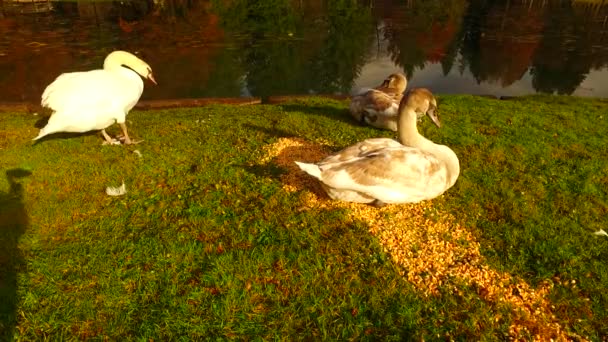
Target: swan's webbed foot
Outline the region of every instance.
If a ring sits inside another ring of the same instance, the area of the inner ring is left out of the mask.
[[[120,145],[121,143],[120,141],[109,136],[105,130],[101,130],[101,132],[105,140],[102,144],[103,145]]]
[[[141,143],[144,140],[135,141],[131,141],[128,134],[126,125],[124,122],[119,124],[123,132],[123,135],[120,137],[119,138],[124,144],[128,145]]]
[[[116,137],[118,139],[120,143],[122,143],[126,145],[133,145],[138,144],[144,141],[145,140],[131,140],[130,138],[123,136],[125,135],[120,135]]]

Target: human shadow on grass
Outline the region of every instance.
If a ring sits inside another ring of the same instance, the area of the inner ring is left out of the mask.
[[[29,219],[25,207],[23,186],[19,183],[19,179],[29,176],[32,172],[22,169],[11,169],[5,172],[9,185],[9,191],[0,193],[0,341],[12,341],[17,319],[18,289],[18,274],[25,272],[25,264],[23,255],[18,246],[19,238],[27,231],[29,224]]]

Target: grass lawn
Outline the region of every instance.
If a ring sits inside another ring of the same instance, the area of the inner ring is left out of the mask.
[[[214,337],[225,339],[386,340],[479,340],[553,338],[602,340],[608,338],[608,237],[592,234],[608,227],[608,155],[605,136],[608,131],[608,101],[550,96],[533,96],[504,101],[470,96],[439,96],[439,111],[443,126],[440,130],[425,118],[419,130],[430,139],[450,146],[460,158],[461,174],[455,186],[439,198],[416,205],[392,205],[382,209],[328,201],[309,177],[293,168],[293,160],[317,161],[323,155],[368,137],[394,137],[394,133],[354,124],[347,113],[347,102],[316,98],[276,105],[231,106],[213,105],[200,108],[133,112],[127,117],[131,138],[145,142],[130,146],[102,146],[101,134],[61,135],[33,144],[39,115],[0,112],[0,340],[192,340]],[[106,195],[105,188],[124,182],[128,193],[117,198]],[[108,132],[119,133],[115,125]]]

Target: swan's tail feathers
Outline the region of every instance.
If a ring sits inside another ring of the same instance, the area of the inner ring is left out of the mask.
[[[38,135],[34,138],[31,140],[35,140],[34,141],[39,139],[49,134],[50,133],[46,132],[44,128],[42,129],[41,129]]]
[[[321,171],[319,167],[315,164],[304,163],[295,161],[297,162],[294,162],[304,171],[310,175],[318,179],[322,178],[321,177]]]

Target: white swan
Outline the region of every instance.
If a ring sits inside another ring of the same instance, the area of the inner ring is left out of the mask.
[[[372,203],[376,205],[382,205],[386,203],[414,203],[437,197],[454,185],[459,175],[459,161],[455,153],[447,146],[433,143],[418,133],[416,109],[427,108],[434,99],[430,91],[423,89],[414,89],[401,101],[399,109],[399,136],[401,143],[391,139],[383,138],[368,139],[346,148],[316,164],[295,162],[300,168],[320,181],[330,198],[349,202]],[[426,112],[436,125],[441,126],[434,111]]]
[[[100,130],[107,143],[113,144],[120,143],[112,139],[104,129],[115,123],[119,124],[123,132],[125,145],[132,143],[128,135],[125,121],[127,113],[131,110],[138,101],[143,91],[143,82],[139,75],[148,79],[156,85],[150,66],[139,58],[125,51],[114,51],[105,58],[103,68],[84,72],[74,72],[61,74],[51,84],[47,86],[42,95],[42,106],[52,109],[53,113],[45,127],[41,129],[34,141],[50,134],[60,132],[85,132],[93,130]]]
[[[382,84],[372,89],[365,89],[361,91],[356,95],[352,97],[349,109],[352,116],[358,121],[375,127],[384,129],[397,130],[397,115],[400,101],[407,86],[407,79],[402,73],[395,73],[390,75],[384,80]]]

